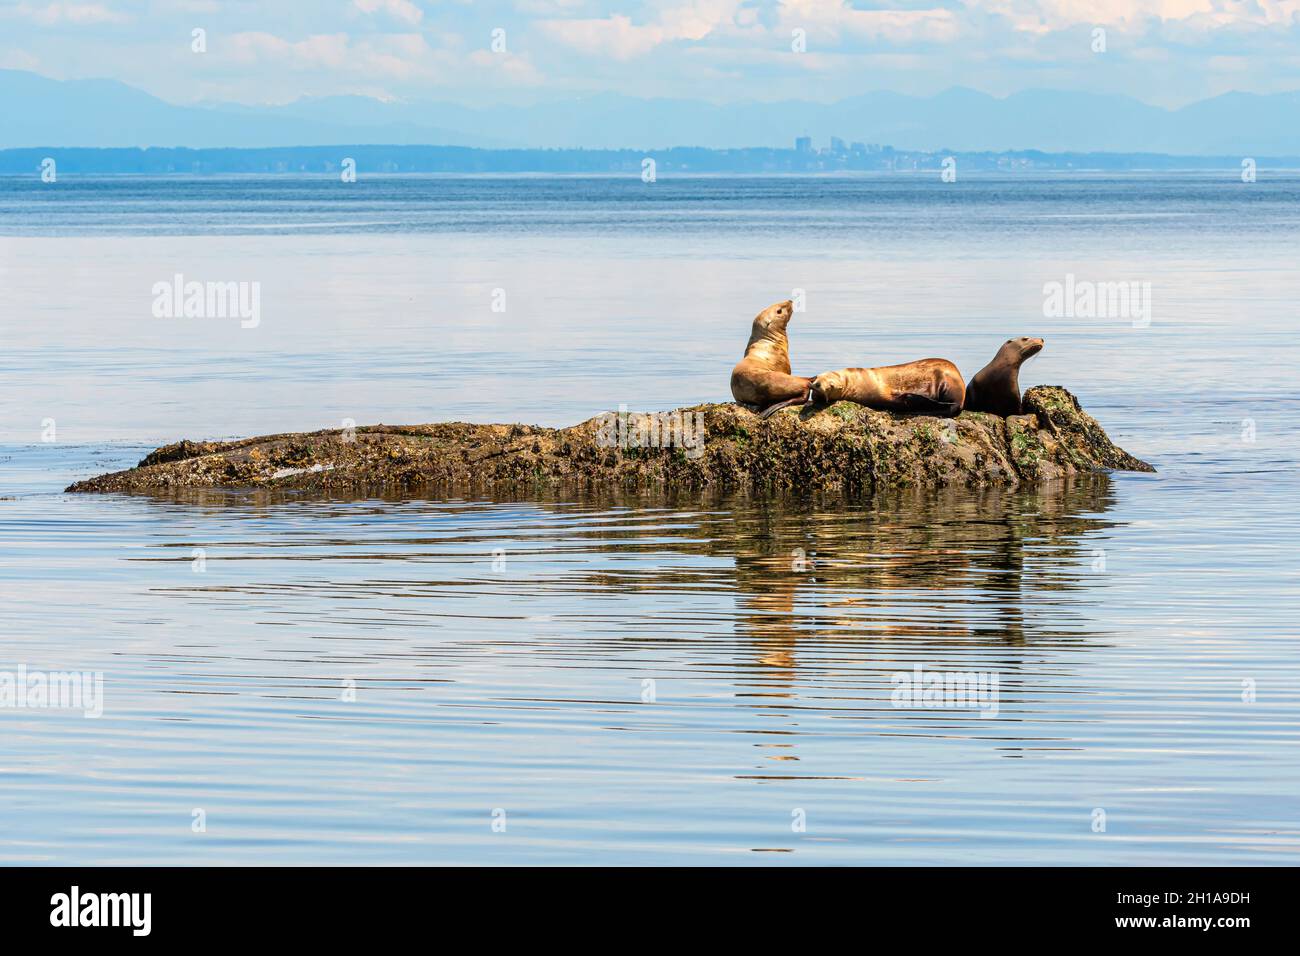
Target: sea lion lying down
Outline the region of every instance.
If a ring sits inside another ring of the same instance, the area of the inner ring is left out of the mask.
[[[953,417],[961,412],[966,394],[964,381],[957,367],[950,361],[938,358],[929,358],[898,365],[870,368],[847,368],[818,374],[809,388],[813,403],[825,405],[846,399],[879,410]]]
[[[733,369],[730,383],[733,396],[737,402],[753,411],[774,410],[773,406],[795,399],[801,401],[807,397],[812,379],[791,375],[786,327],[793,314],[793,302],[787,300],[770,306],[755,317],[743,359]]]
[[[848,368],[822,373],[812,379],[804,395],[793,396],[762,411],[761,417],[766,418],[781,408],[811,404],[825,406],[841,400],[850,401],[880,410],[955,418],[962,410],[965,397],[965,383],[955,365],[945,359],[929,358],[899,365],[871,368]]]

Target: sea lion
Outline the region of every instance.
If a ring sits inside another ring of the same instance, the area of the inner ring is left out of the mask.
[[[949,417],[959,415],[965,399],[965,384],[956,366],[947,359],[929,358],[898,365],[870,368],[848,368],[818,374],[808,390],[814,404],[827,405],[843,399],[881,410]]]
[[[733,369],[730,382],[732,394],[738,403],[754,411],[767,410],[763,418],[772,412],[774,404],[794,399],[801,401],[807,398],[811,378],[792,376],[786,327],[793,314],[793,302],[788,300],[770,306],[755,317],[743,359]]]
[[[991,362],[974,376],[967,387],[964,406],[965,410],[990,413],[1005,417],[1022,413],[1022,397],[1018,382],[1018,372],[1024,361],[1041,351],[1044,345],[1043,338],[1021,337],[1004,342]]]

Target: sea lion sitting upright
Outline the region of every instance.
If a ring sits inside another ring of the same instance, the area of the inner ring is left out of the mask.
[[[732,394],[738,403],[754,411],[770,413],[773,406],[792,400],[801,401],[807,397],[811,379],[791,374],[786,327],[793,314],[793,302],[788,300],[770,306],[755,317],[743,359],[733,369],[730,382]]]
[[[870,368],[848,368],[822,373],[814,379],[810,388],[810,396],[817,404],[826,405],[842,400],[852,401],[879,410],[949,417],[957,416],[962,409],[966,391],[964,382],[957,367],[946,359],[928,358],[899,365]]]
[[[1018,380],[1018,372],[1024,361],[1041,351],[1044,345],[1043,338],[1021,337],[1004,342],[991,362],[977,373],[967,387],[964,409],[971,411],[992,413],[1003,417],[1022,414],[1022,398]]]

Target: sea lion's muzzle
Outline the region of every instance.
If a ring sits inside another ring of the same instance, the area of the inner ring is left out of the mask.
[[[836,373],[824,373],[814,378],[810,386],[809,393],[814,403],[821,405],[829,405],[843,398],[846,386],[843,376]]]

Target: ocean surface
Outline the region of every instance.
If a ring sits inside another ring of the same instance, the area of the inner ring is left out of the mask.
[[[1300,176],[1261,170],[1256,184],[1211,174],[783,177],[363,177],[349,185],[327,177],[0,177],[0,863],[1071,864],[1300,864],[1299,418]],[[853,498],[626,494],[376,499],[205,493],[166,498],[64,495],[70,481],[132,465],[159,443],[361,424],[456,420],[571,424],[616,407],[648,412],[728,398],[728,375],[761,308],[797,294],[804,306],[789,326],[796,372],[947,356],[971,377],[1009,336],[1044,336],[1020,383],[1065,385],[1125,449],[1157,466],[1156,475],[1113,473],[1030,490],[917,492]],[[102,676],[101,715],[5,697],[5,677],[73,671]],[[167,317],[157,299],[176,278],[256,289],[257,316]],[[1150,294],[1145,315],[1044,314],[1051,284],[1127,283]],[[905,679],[975,674],[997,691],[977,706],[899,701]]]

